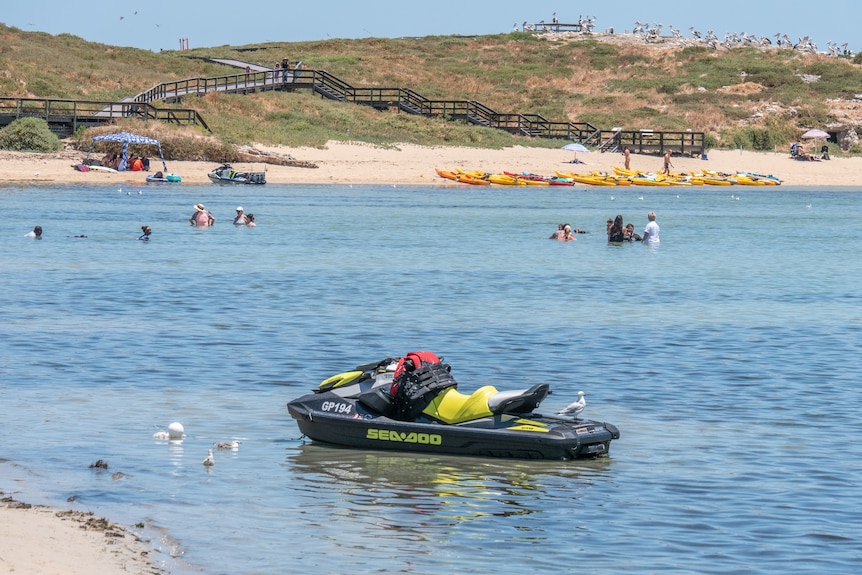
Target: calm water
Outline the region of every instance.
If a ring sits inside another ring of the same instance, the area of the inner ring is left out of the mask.
[[[855,248],[862,194],[847,189],[509,189],[361,186],[276,186],[233,188],[182,185],[167,187],[0,187],[0,294],[0,489],[28,501],[92,511],[133,527],[164,552],[158,561],[178,574],[387,573],[447,574],[554,573],[566,568],[591,573],[855,573],[862,559],[862,413],[862,261]],[[555,392],[542,407],[554,410],[586,391],[588,417],[615,423],[623,433],[608,458],[596,461],[532,463],[341,450],[304,443],[284,404],[335,372],[415,349],[430,349],[446,357],[463,391],[490,383],[504,389],[548,381]],[[642,231],[649,209],[658,211],[662,246],[607,246],[604,220],[620,213]],[[566,245],[545,239],[561,221],[596,231]],[[218,220],[213,229],[195,230],[185,222],[196,202],[204,202]],[[237,452],[220,452],[210,473],[200,464],[213,441],[242,439]],[[179,446],[151,438],[173,420],[183,422],[188,438]],[[238,203],[257,216],[259,227],[234,229],[229,221]],[[135,241],[143,223],[154,228],[150,243]],[[45,229],[41,242],[22,237],[37,223]],[[98,458],[110,463],[108,472],[87,469]]]

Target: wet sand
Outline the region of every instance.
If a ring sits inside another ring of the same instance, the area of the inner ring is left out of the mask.
[[[163,572],[151,564],[151,552],[150,547],[123,528],[104,519],[79,511],[58,510],[19,502],[5,496],[0,503],[0,572],[40,575],[113,575],[120,573],[144,575],[156,575]]]

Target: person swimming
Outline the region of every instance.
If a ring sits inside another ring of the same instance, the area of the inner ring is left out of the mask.
[[[142,233],[143,231],[142,235],[137,238],[138,240],[147,241],[151,238],[150,237],[152,231],[150,227],[145,225],[141,227]]]

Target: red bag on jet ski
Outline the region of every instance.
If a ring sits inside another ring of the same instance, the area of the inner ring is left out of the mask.
[[[419,351],[417,352],[410,352],[400,359],[396,367],[393,377],[393,382],[390,388],[390,396],[395,397],[398,391],[401,381],[401,376],[406,372],[411,372],[425,364],[439,363],[442,360],[432,352],[426,351]]]

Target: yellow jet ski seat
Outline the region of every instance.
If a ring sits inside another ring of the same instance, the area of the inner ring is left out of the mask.
[[[422,412],[426,415],[448,424],[455,424],[500,414],[504,413],[517,414],[531,413],[549,393],[549,384],[538,384],[526,390],[520,390],[500,392],[493,386],[484,386],[469,395],[463,394],[453,387],[446,389],[434,398]]]

